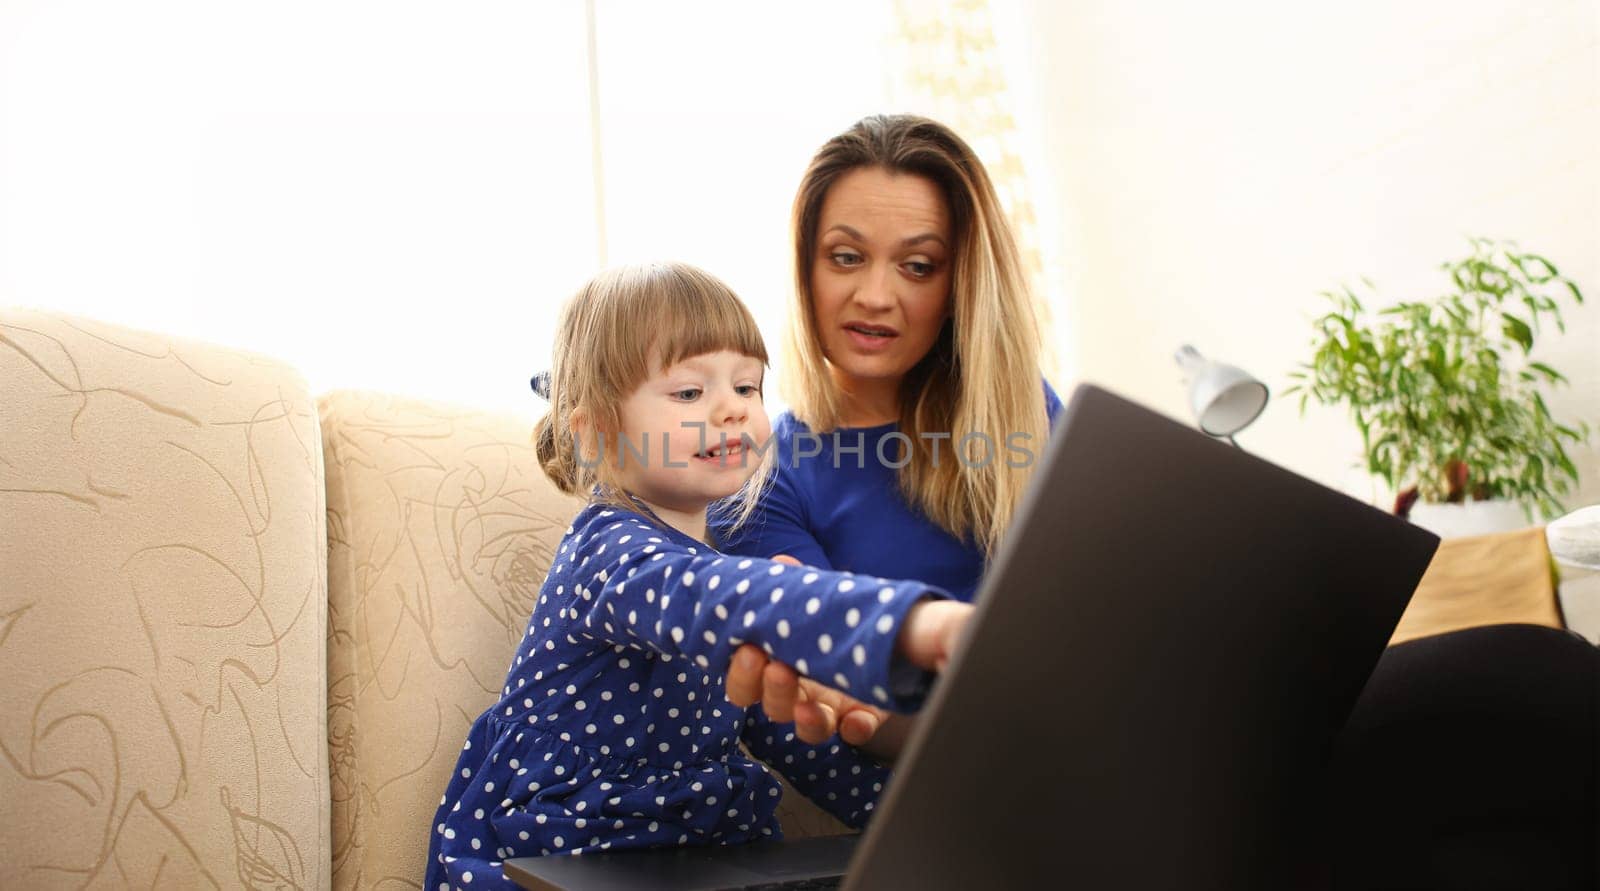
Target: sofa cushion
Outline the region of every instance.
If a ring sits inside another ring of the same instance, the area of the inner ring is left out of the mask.
[[[341,888],[414,887],[421,880],[432,818],[471,722],[498,697],[515,644],[520,639],[555,548],[580,503],[556,491],[537,466],[529,440],[533,419],[363,392],[336,391],[319,398],[327,470],[329,545],[329,716],[332,781],[334,886]]]
[[[0,887],[327,887],[329,882],[325,689],[325,542],[321,441],[306,384],[295,370],[266,357],[51,313],[0,309],[0,692]]]

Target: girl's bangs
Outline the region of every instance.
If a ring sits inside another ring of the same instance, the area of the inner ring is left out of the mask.
[[[751,313],[732,292],[718,282],[689,280],[673,283],[690,287],[671,287],[656,304],[660,310],[652,321],[654,353],[666,368],[688,358],[713,352],[728,351],[755,358],[765,366],[770,363],[764,341]]]

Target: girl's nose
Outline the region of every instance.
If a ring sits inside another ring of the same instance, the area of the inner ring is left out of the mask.
[[[748,417],[748,408],[745,402],[736,391],[729,391],[721,396],[715,407],[713,420],[719,425],[723,426],[743,423]]]

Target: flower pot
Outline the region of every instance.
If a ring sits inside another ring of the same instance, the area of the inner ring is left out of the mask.
[[[1470,501],[1460,503],[1435,503],[1419,501],[1412,506],[1409,516],[1411,522],[1444,538],[1468,537],[1510,531],[1536,525],[1528,520],[1521,507],[1513,502],[1504,500]]]

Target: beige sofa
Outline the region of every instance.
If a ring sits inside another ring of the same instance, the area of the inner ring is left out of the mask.
[[[527,438],[536,403],[523,418],[355,391],[313,397],[298,371],[268,357],[57,314],[0,309],[0,738],[0,888],[419,888],[429,824],[469,723],[494,700],[553,551],[578,503],[552,489],[533,461]],[[793,794],[779,813],[790,835],[843,829]]]
[[[369,393],[333,392],[315,399],[295,369],[262,356],[51,313],[0,309],[0,835],[0,888],[417,888],[421,880],[428,826],[467,727],[494,699],[556,543],[578,503],[553,491],[534,463],[527,440],[536,402],[522,418]],[[1505,620],[1560,622],[1550,610],[1517,613],[1459,597],[1403,626],[1414,634]],[[788,794],[779,816],[791,836],[844,831],[798,795]]]

